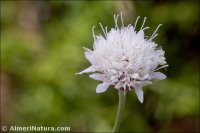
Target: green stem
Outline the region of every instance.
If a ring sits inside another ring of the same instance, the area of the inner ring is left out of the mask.
[[[124,109],[125,105],[126,97],[126,92],[122,90],[119,89],[118,93],[119,97],[119,103],[117,115],[115,122],[115,124],[112,132],[118,132],[120,125],[122,117],[122,113]]]

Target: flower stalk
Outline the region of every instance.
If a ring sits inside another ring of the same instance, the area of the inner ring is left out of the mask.
[[[119,130],[120,125],[122,117],[122,114],[124,110],[126,98],[126,91],[119,89],[118,92],[119,97],[119,101],[118,110],[115,122],[114,127],[112,132],[118,132]]]

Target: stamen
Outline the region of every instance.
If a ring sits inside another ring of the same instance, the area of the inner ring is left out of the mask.
[[[129,90],[131,90],[131,86],[130,83],[128,84]]]
[[[168,67],[170,65],[164,65],[154,70],[155,71],[159,70],[160,69]]]
[[[101,23],[98,24],[100,25],[105,36],[106,38],[106,33]]]
[[[115,15],[114,15],[115,27],[117,29],[118,29],[117,22],[119,15],[119,14]]]
[[[143,27],[146,21],[146,17],[144,17],[143,23],[140,29],[140,31]]]
[[[93,26],[92,31],[94,40],[96,40],[94,29],[95,29],[95,26]]]
[[[83,47],[85,50],[92,53],[93,52],[89,49],[85,47]]]
[[[137,23],[140,17],[141,16],[138,16],[135,22],[134,29],[135,30]]]
[[[115,23],[115,28],[118,29],[117,22],[119,15],[118,13],[116,17],[116,15],[114,16],[115,18],[114,17]]]
[[[151,27],[146,27],[142,29],[143,31],[150,28]]]
[[[159,24],[156,29],[153,33],[149,40],[152,40],[152,38],[156,33],[160,26],[162,26],[162,24]]]
[[[129,28],[131,27],[131,24],[130,24],[126,27]]]
[[[115,13],[114,16],[114,22],[116,18],[116,17]]]
[[[116,20],[116,15],[114,13],[114,23]],[[115,22],[115,24],[116,24],[116,23]]]
[[[105,28],[106,35],[107,37],[107,25]]]
[[[155,38],[158,34],[156,34],[148,40],[150,40],[150,41]]]
[[[126,88],[126,83],[125,82],[123,87],[125,92]]]
[[[155,49],[158,50],[162,50],[162,46],[159,46]]]
[[[122,27],[124,27],[123,18],[123,13],[121,11],[121,17]]]

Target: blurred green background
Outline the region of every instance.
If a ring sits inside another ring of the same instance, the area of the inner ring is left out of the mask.
[[[195,132],[199,131],[199,59],[198,55],[199,49],[199,1],[176,1],[178,2],[156,0],[152,1],[137,1],[75,1],[1,1],[1,98],[1,124],[11,125],[26,126],[32,125],[55,126],[71,126],[71,131],[84,132],[111,131],[114,124],[118,103],[118,95],[116,90],[110,87],[107,92],[100,94],[96,94],[95,88],[99,82],[89,78],[87,74],[80,76],[74,74],[90,66],[89,62],[85,59],[83,47],[87,47],[91,49],[93,44],[92,32],[92,28],[95,24],[97,34],[102,33],[98,23],[100,22],[109,29],[114,26],[113,15],[123,10],[125,24],[133,24],[137,16],[147,17],[147,21],[145,25],[152,27],[146,31],[146,35],[151,35],[159,23],[164,25],[158,30],[159,36],[153,40],[158,44],[166,51],[166,56],[169,66],[166,71],[162,70],[168,77],[165,81],[155,81],[153,85],[150,85],[143,88],[145,97],[143,105],[139,102],[134,92],[127,93],[127,100],[120,131],[145,132],[143,131],[156,132],[186,132],[191,131]],[[142,20],[140,20],[138,25],[142,25]]]

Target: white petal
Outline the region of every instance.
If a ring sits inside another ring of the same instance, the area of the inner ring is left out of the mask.
[[[96,93],[101,93],[106,91],[109,86],[109,84],[104,82],[103,83],[98,85],[96,89]]]
[[[166,78],[166,75],[162,74],[164,73],[158,72],[154,72],[150,74],[151,78],[162,80]]]
[[[149,74],[146,74],[138,79],[143,80],[144,80],[148,78],[149,76]]]
[[[137,73],[135,73],[131,75],[131,79],[132,78],[138,79],[139,78],[139,74]]]
[[[123,68],[123,64],[119,62],[113,61],[112,64],[112,66],[118,70],[124,69]]]
[[[103,81],[104,79],[104,75],[99,73],[95,73],[88,76],[91,78],[97,80]]]
[[[143,90],[140,88],[137,87],[135,88],[134,89],[139,101],[142,103],[143,103]]]
[[[75,74],[80,74],[93,72],[92,66],[89,67],[82,71],[78,73]]]
[[[93,52],[91,50],[85,47],[83,47],[86,51]]]
[[[153,83],[149,81],[143,81],[138,85],[141,87],[151,84]]]
[[[92,63],[92,53],[89,51],[85,51],[85,56],[87,60],[91,63]]]
[[[112,78],[110,79],[112,83],[118,82],[118,78],[116,76],[112,76],[114,77],[110,77]]]
[[[144,32],[145,31],[141,30],[137,33],[138,37],[139,40],[144,39]]]
[[[141,73],[144,74],[149,73],[149,72],[151,68],[152,67],[148,66],[143,69],[141,69]]]

